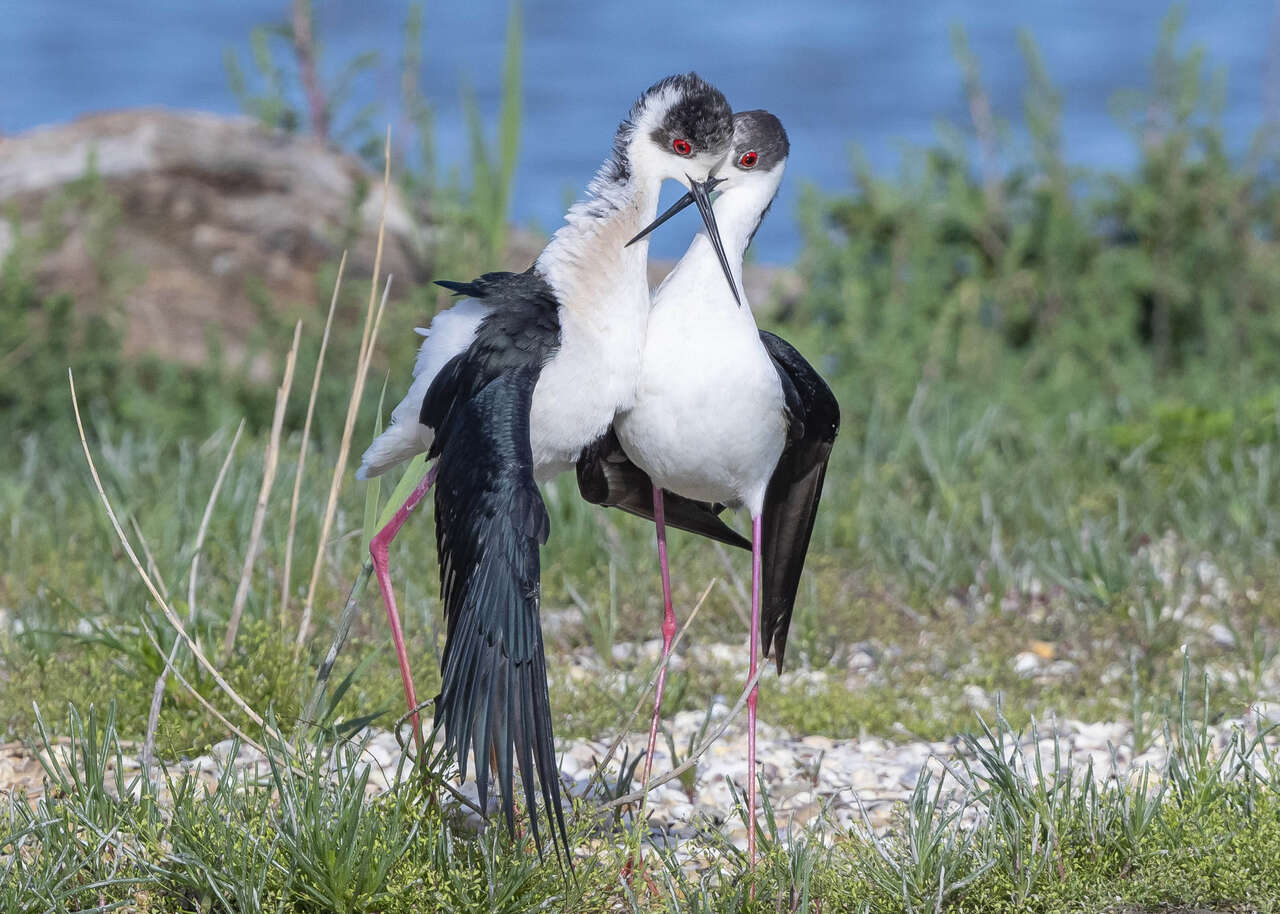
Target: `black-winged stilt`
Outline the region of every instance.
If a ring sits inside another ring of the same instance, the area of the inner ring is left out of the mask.
[[[534,264],[524,273],[489,273],[470,283],[440,283],[467,298],[433,319],[415,364],[413,385],[393,413],[391,425],[367,448],[357,475],[367,479],[423,451],[436,462],[392,519],[372,540],[371,552],[390,622],[410,708],[417,702],[388,571],[387,547],[416,505],[435,484],[437,547],[447,631],[435,717],[465,778],[468,754],[473,755],[481,806],[486,805],[492,760],[506,820],[514,825],[513,767],[520,767],[535,842],[542,847],[534,808],[536,775],[557,849],[567,841],[560,802],[539,615],[539,547],[547,538],[550,522],[536,484],[574,466],[582,453],[605,433],[617,413],[633,405],[650,305],[646,273],[647,245],[626,245],[656,214],[661,182],[675,178],[704,199],[702,184],[723,159],[732,135],[731,110],[721,93],[692,73],[662,79],[639,98],[615,134],[612,152]],[[716,516],[691,503],[691,525],[715,528]],[[712,249],[722,248],[713,216],[701,204]]]
[[[664,603],[663,670],[659,677],[643,778],[647,786],[659,721],[667,655],[677,626],[671,602],[663,503],[681,495],[682,503],[717,513],[723,506],[746,508],[752,520],[752,579],[749,681],[755,677],[762,628],[764,656],[773,649],[781,673],[788,630],[830,453],[839,425],[839,406],[826,383],[792,346],[775,335],[758,329],[748,304],[739,294],[743,255],[779,189],[790,146],[780,121],[766,111],[736,113],[732,146],[716,176],[697,186],[639,237],[691,202],[705,210],[704,200],[712,187],[720,191],[712,206],[724,246],[702,231],[653,297],[634,404],[620,412],[612,427],[622,455],[605,445],[587,452],[597,466],[579,467],[579,478],[593,478],[602,466],[631,485],[616,486],[609,499],[644,503],[642,481],[646,473],[653,487],[647,501],[656,524]],[[748,697],[748,760],[749,852],[755,860],[755,727],[757,688]],[[725,254],[731,280],[726,287],[720,265]]]

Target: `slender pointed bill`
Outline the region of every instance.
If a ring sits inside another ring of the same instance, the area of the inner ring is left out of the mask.
[[[671,218],[695,202],[693,192],[688,192],[669,208],[629,241],[624,246],[628,247],[643,239]]]
[[[723,245],[716,222],[710,198],[710,192],[726,179],[712,177],[700,183],[690,179],[691,190],[627,243],[627,247],[645,237],[672,217],[692,204],[696,204],[701,217],[736,302],[741,307],[741,300]]]

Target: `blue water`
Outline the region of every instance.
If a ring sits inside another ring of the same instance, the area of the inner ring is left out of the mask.
[[[781,117],[792,139],[792,155],[782,199],[757,237],[754,256],[763,261],[788,261],[800,246],[794,205],[803,182],[835,191],[849,187],[850,150],[855,142],[877,170],[894,170],[902,144],[932,141],[939,120],[967,122],[967,109],[949,38],[951,24],[966,26],[999,115],[1018,122],[1026,79],[1016,39],[1018,27],[1029,27],[1064,98],[1065,153],[1077,163],[1116,169],[1131,167],[1134,145],[1109,112],[1108,100],[1117,89],[1149,85],[1148,66],[1167,5],[1159,0],[1062,0],[1058,2],[933,0],[695,3],[664,0],[611,4],[526,0],[524,55],[525,116],[513,219],[550,229],[605,155],[615,125],[637,93],[661,75],[693,68],[720,87],[736,108],[766,107]],[[155,104],[227,112],[238,110],[221,65],[224,48],[247,52],[249,28],[287,16],[288,0],[171,0],[0,0],[0,132],[7,133],[97,110]],[[444,166],[466,160],[466,138],[459,91],[464,82],[474,87],[483,111],[497,111],[507,0],[434,1],[428,4],[422,85],[436,109],[438,153]],[[1225,123],[1233,148],[1242,150],[1263,118],[1267,81],[1280,82],[1280,61],[1269,62],[1278,13],[1270,0],[1194,0],[1187,4],[1183,45],[1203,44],[1210,64],[1226,72]],[[348,114],[366,101],[383,100],[393,125],[405,0],[316,0],[318,26],[330,75],[359,50],[382,48],[382,67],[357,90]],[[654,249],[663,255],[680,253],[693,223],[661,234]]]

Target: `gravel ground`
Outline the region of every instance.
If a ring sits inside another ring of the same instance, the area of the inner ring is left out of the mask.
[[[825,736],[788,734],[762,720],[758,725],[757,756],[780,829],[808,826],[820,817],[842,829],[868,824],[880,834],[892,829],[896,805],[910,796],[924,770],[945,778],[951,790],[962,789],[975,762],[959,738],[938,742],[866,738],[834,740]],[[651,791],[646,812],[653,841],[690,837],[702,829],[717,828],[738,845],[745,846],[746,828],[733,811],[731,784],[745,784],[746,745],[745,714],[739,714],[684,777],[673,779]],[[1055,755],[1081,773],[1091,764],[1095,779],[1126,778],[1148,766],[1158,775],[1166,761],[1166,748],[1161,738],[1138,755],[1133,752],[1131,728],[1127,722],[1086,722],[1067,718],[1041,722],[1037,740],[1024,732],[1020,745],[1022,757],[1032,777],[1037,754],[1045,772],[1055,771]],[[609,738],[560,742],[562,780],[568,794],[604,803],[610,795],[597,781],[616,786],[621,759],[615,756],[606,767],[604,779],[593,778],[613,739]],[[21,789],[32,801],[44,793],[43,772],[38,756],[21,743],[0,744],[0,793]],[[194,771],[211,786],[228,761],[252,775],[268,775],[266,760],[254,749],[242,746],[231,761],[232,741],[224,741],[206,755],[169,764],[171,772]],[[371,729],[364,734],[365,750],[352,758],[371,766],[369,792],[381,793],[395,781],[403,753],[392,732]],[[729,703],[717,702],[710,712],[683,711],[666,720],[679,751],[696,744],[731,712]],[[1238,727],[1251,734],[1280,720],[1280,704],[1259,704],[1238,719],[1220,723],[1213,731],[1214,745],[1221,750]],[[655,779],[685,759],[671,757],[664,739],[660,739],[652,767]],[[635,732],[624,743],[632,761],[644,749],[645,733]],[[136,757],[124,757],[126,781],[140,770]],[[467,782],[459,791],[475,801],[475,784]],[[633,805],[625,810],[624,821],[639,812]],[[1013,747],[1008,744],[1002,754],[1009,759]],[[465,816],[465,807],[453,800]]]

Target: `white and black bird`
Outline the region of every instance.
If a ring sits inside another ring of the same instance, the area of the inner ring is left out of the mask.
[[[469,283],[440,282],[466,299],[433,319],[416,361],[412,387],[393,413],[391,426],[368,446],[357,475],[365,479],[423,452],[434,465],[385,529],[374,538],[370,548],[389,616],[409,706],[417,705],[387,565],[387,546],[434,482],[437,544],[447,636],[435,716],[464,778],[472,755],[481,805],[487,802],[491,762],[508,826],[514,821],[513,769],[519,767],[534,837],[541,850],[535,799],[536,777],[557,851],[567,840],[561,807],[539,612],[539,548],[549,534],[549,519],[537,485],[575,465],[584,449],[601,437],[619,411],[633,406],[650,306],[646,271],[647,245],[626,245],[655,216],[662,181],[675,178],[695,193],[714,249],[721,245],[702,182],[723,159],[733,133],[731,110],[722,93],[691,73],[665,78],[643,93],[615,134],[612,152],[534,264],[524,273],[489,273]],[[725,528],[704,505],[680,503],[678,523],[696,531],[714,533]]]
[[[701,231],[653,297],[634,404],[620,412],[609,435],[585,454],[578,467],[580,489],[588,500],[651,515],[656,521],[664,601],[663,648],[665,661],[676,626],[671,600],[664,527],[664,504],[676,495],[715,514],[724,507],[743,508],[751,515],[752,578],[749,680],[755,677],[762,631],[764,657],[775,651],[778,671],[782,670],[788,630],[828,462],[839,425],[839,407],[829,387],[794,347],[775,335],[758,329],[748,303],[739,294],[743,256],[778,191],[790,147],[780,120],[763,110],[735,113],[732,146],[719,172],[657,219],[640,237],[713,187],[720,191],[712,206],[729,262],[730,286],[724,282],[716,239]],[[757,689],[748,698],[748,789],[750,856],[755,859],[755,724]],[[658,728],[663,682],[660,676],[647,756],[651,758]]]

